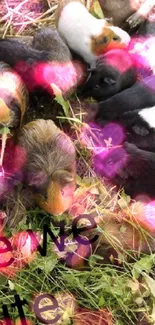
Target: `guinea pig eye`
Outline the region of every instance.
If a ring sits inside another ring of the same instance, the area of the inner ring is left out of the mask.
[[[118,36],[114,36],[113,39],[115,41],[119,40],[119,37]]]
[[[44,194],[44,198],[46,202],[48,199],[48,195],[46,194],[48,193]]]
[[[94,86],[94,89],[99,89],[99,85],[98,84]]]
[[[61,194],[64,195],[65,191],[64,193],[64,190],[61,190]]]

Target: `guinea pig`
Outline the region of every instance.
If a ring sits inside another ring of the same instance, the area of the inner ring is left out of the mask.
[[[48,51],[50,54],[51,52],[52,60],[63,62],[67,61],[68,62],[72,60],[72,56],[70,51],[67,45],[63,39],[61,37],[58,31],[55,29],[49,27],[45,27],[41,29],[34,34],[32,42],[32,46],[34,49],[42,51],[43,50]]]
[[[113,257],[113,263],[117,264],[119,259],[119,255],[124,256],[124,261],[126,258],[129,262],[133,256],[133,253],[139,256],[139,253],[143,253],[148,254],[155,252],[155,241],[154,239],[155,231],[146,232],[136,221],[129,217],[129,208],[127,216],[122,211],[122,216],[118,215],[118,216],[112,214],[107,216],[103,216],[102,220],[99,224],[101,230],[98,234],[98,239],[93,246],[94,254],[99,255],[97,256],[103,257],[103,261],[101,258],[98,262],[104,264],[110,261],[110,256]]]
[[[155,173],[155,153],[153,152],[147,151],[140,149],[131,143],[126,143],[122,146],[111,147],[104,152],[104,155],[98,154],[94,163],[95,172],[102,177],[110,182],[111,186],[115,185],[118,190],[124,188],[126,194],[130,195],[131,198],[135,199],[139,195],[146,195],[151,199],[155,197],[155,181],[154,177]]]
[[[147,113],[148,112],[152,114],[154,109],[152,108],[155,104],[155,89],[154,84],[155,80],[155,76],[149,76],[141,81],[137,81],[132,87],[126,89],[106,100],[91,105],[92,115],[94,109],[94,117],[105,120],[114,121],[114,120],[119,121],[126,121],[126,125],[129,126],[136,122],[133,118],[132,113],[137,116],[137,123],[149,122],[149,119],[146,119]],[[131,119],[127,118],[131,115]],[[150,123],[147,123],[151,125]]]
[[[126,161],[124,165],[116,174],[112,181],[118,186],[123,187],[126,193],[135,199],[139,195],[147,195],[151,199],[155,199],[155,181],[154,177],[155,173],[155,153],[153,152],[147,151],[140,149],[133,144],[129,143],[125,143],[124,148],[127,154]]]
[[[16,40],[10,39],[6,39],[0,40],[0,59],[12,66],[21,77],[26,85],[29,91],[32,91],[40,87],[46,90],[52,94],[54,94],[51,84],[54,83],[61,89],[64,94],[68,92],[77,85],[78,75],[76,68],[71,61],[70,51],[62,40],[58,33],[54,30],[54,40],[49,50],[38,50],[34,48],[27,46],[21,42]],[[41,39],[40,47],[43,46],[43,33],[40,33],[36,38],[38,41],[34,42],[34,46],[38,47],[39,38]],[[52,36],[52,29],[51,31],[51,38]],[[59,55],[58,52],[58,47],[59,49]]]
[[[25,125],[19,132],[16,145],[21,151],[21,158],[23,161],[23,151],[25,154],[25,162],[23,168],[23,183],[30,188],[34,194],[36,201],[40,208],[51,214],[56,215],[61,214],[71,206],[75,187],[75,160],[76,158],[74,145],[69,137],[56,126],[52,120],[47,120],[39,119]],[[20,156],[19,152],[17,156]]]
[[[127,27],[129,23],[130,28],[134,28],[147,18],[155,4],[155,0],[143,0],[145,1],[139,0],[131,0],[133,1],[127,0],[119,0],[115,1],[111,0],[99,0],[100,5],[106,18],[112,18],[113,20],[114,25],[119,26],[123,28]]]
[[[146,20],[140,24],[140,25],[136,33],[137,35],[144,36],[146,38],[150,37],[151,36],[155,35],[155,19],[152,21]]]
[[[119,47],[128,45],[130,38],[128,34],[124,31],[118,27],[113,26],[104,19],[97,19],[91,15],[81,1],[71,0],[64,0],[59,2],[57,11],[56,12],[56,24],[59,32],[68,45],[70,49],[71,49],[82,57],[88,64],[92,65],[95,61],[98,56],[102,54],[109,49],[115,47]]]
[[[129,87],[136,82],[137,77],[136,72],[133,61],[129,53],[124,49],[114,49],[109,51],[102,56],[99,57],[96,62],[96,67],[91,69],[87,79],[83,86],[81,90],[82,95],[85,97],[91,96],[98,101],[104,100],[110,97],[124,89]]]
[[[0,61],[0,126],[14,127],[18,127],[21,123],[25,112],[28,107],[28,92],[22,80],[18,74],[7,64],[3,62]]]

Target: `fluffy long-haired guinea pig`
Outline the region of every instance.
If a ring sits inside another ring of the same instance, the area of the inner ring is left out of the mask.
[[[104,264],[110,262],[110,257],[114,256],[113,257],[113,263],[118,263],[119,259],[119,254],[121,254],[123,262],[123,256],[129,261],[133,256],[133,254],[139,255],[139,253],[144,253],[149,254],[155,251],[155,241],[154,239],[155,231],[146,232],[134,219],[129,217],[129,207],[128,209],[128,215],[124,212],[123,216],[110,215],[103,217],[100,223],[100,227],[103,231],[98,234],[99,236],[97,241],[93,245],[93,249],[95,254],[101,257],[102,256],[104,260],[100,259],[98,262]],[[125,231],[121,231],[122,228]],[[136,220],[136,214],[135,217]]]
[[[133,61],[128,52],[124,49],[113,49],[98,58],[96,62],[96,67],[89,69],[89,73],[86,81],[81,90],[82,96],[86,97],[90,96],[99,101],[106,99],[110,97],[124,89],[129,87],[136,82],[137,76],[136,78],[136,73]]]
[[[114,25],[121,26],[119,27],[124,27],[129,25],[132,29],[138,25],[147,18],[155,4],[155,0],[143,0],[145,1],[137,0],[131,0],[133,1],[127,0],[115,0],[117,1],[109,0],[99,0],[100,5],[106,18],[112,18],[113,20]]]
[[[71,60],[71,54],[67,46],[60,36],[58,31],[54,30],[51,28],[45,28],[38,32],[34,37],[32,47],[28,46],[20,41],[13,39],[6,39],[0,40],[0,59],[7,63],[15,69],[22,78],[26,85],[29,91],[31,91],[38,87],[42,87],[52,93],[52,89],[51,84],[54,83],[65,93],[69,92],[73,87],[76,87],[79,78],[77,69],[73,64]]]
[[[81,1],[71,0],[64,0],[59,2],[58,8],[56,14],[56,22],[58,30],[60,34],[64,39],[70,48],[82,57],[85,61],[91,65],[96,59],[97,56],[102,54],[111,47],[122,46],[129,44],[130,39],[129,35],[124,31],[118,27],[110,25],[105,19],[97,19],[91,15]]]
[[[14,71],[13,71],[9,65],[5,63],[0,61],[0,125],[3,126],[14,127],[18,127],[22,121],[22,119],[27,108],[28,104],[28,92],[22,80],[18,74]]]
[[[17,142],[17,147],[21,149],[21,158],[24,150],[25,154],[24,175],[24,183],[31,188],[35,196],[37,204],[44,210],[54,215],[62,214],[65,211],[71,206],[75,187],[75,148],[70,138],[56,126],[52,120],[47,120],[39,119],[25,125],[20,131]]]

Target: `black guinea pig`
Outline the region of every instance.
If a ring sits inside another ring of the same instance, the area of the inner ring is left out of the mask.
[[[151,76],[146,78],[141,81],[137,81],[133,86],[129,88],[124,90],[108,99],[91,105],[90,110],[91,114],[87,115],[102,120],[114,121],[119,121],[127,126],[133,126],[136,122],[135,116],[137,119],[137,123],[142,123],[142,120],[148,127],[152,128],[148,118],[148,114],[153,114],[153,108],[155,104],[155,85],[154,87],[155,80],[155,76]],[[143,113],[145,109],[145,114]]]
[[[95,67],[89,69],[90,72],[85,83],[82,88],[81,91],[82,96],[86,97],[90,96],[99,101],[106,99],[133,85],[136,81],[136,70],[134,66],[134,63],[131,57],[127,51],[123,49],[114,49],[109,51],[102,56],[99,57],[96,63]]]
[[[134,144],[126,142],[123,146],[112,147],[107,149],[104,154],[98,154],[95,159],[94,164],[96,174],[103,178],[108,180],[113,188],[114,184],[118,190],[122,188],[125,190],[126,194],[130,195],[134,199],[139,195],[147,195],[150,199],[155,198],[155,181],[154,177],[155,173],[155,153],[137,148]]]
[[[123,166],[118,170],[112,180],[112,183],[124,188],[125,192],[133,198],[135,198],[139,195],[146,195],[150,197],[148,198],[155,199],[155,181],[154,177],[155,173],[155,153],[139,149],[133,144],[129,143],[125,143],[124,147],[126,154],[126,161]],[[115,156],[113,153],[113,157],[109,156],[109,160],[113,162],[113,166],[115,166]],[[118,166],[118,160],[117,163]],[[116,156],[117,158],[117,153]]]

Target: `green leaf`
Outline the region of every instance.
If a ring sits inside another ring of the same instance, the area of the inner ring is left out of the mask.
[[[61,105],[64,111],[65,116],[68,117],[69,115],[69,102],[63,98],[61,90],[54,84],[52,84],[52,87],[55,95],[55,99],[57,102],[57,103]]]
[[[105,18],[104,17],[102,10],[98,1],[94,1],[93,5],[91,9],[91,13],[96,17],[101,19]]]
[[[100,307],[104,306],[105,302],[105,300],[103,296],[101,296],[99,300],[98,306]]]
[[[15,286],[13,282],[9,280],[8,281],[9,287],[11,291],[15,289]]]
[[[155,296],[155,280],[150,277],[150,276],[145,273],[144,275],[143,275],[146,282],[150,290],[152,295],[153,295],[154,298]]]
[[[155,323],[155,299],[153,299],[153,305],[152,312],[150,316],[150,317]]]
[[[10,129],[7,127],[4,127],[0,128],[0,134],[10,134]]]
[[[123,233],[125,233],[127,229],[125,226],[121,226],[120,228],[120,232]]]
[[[121,209],[127,208],[129,204],[131,199],[130,196],[126,195],[126,194],[123,189],[121,192],[121,197],[118,201],[118,205],[119,205]]]
[[[155,254],[151,254],[153,255],[143,257],[135,263],[133,267],[132,274],[134,278],[138,278],[142,273],[143,271],[148,272],[150,271],[152,267],[154,262]]]

